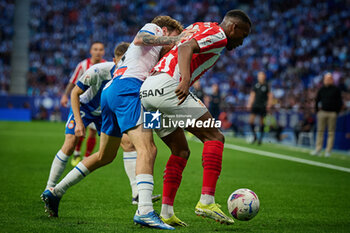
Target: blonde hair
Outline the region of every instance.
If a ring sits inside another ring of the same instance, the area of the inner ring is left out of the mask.
[[[180,34],[183,30],[183,27],[180,22],[168,16],[158,16],[154,18],[151,23],[153,23],[157,25],[162,28],[162,27],[166,27],[170,33],[175,30],[177,30]]]

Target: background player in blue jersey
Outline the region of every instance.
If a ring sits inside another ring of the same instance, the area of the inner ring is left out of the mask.
[[[73,154],[74,149],[80,137],[84,137],[86,128],[92,121],[96,125],[98,132],[100,132],[101,124],[101,117],[100,98],[102,89],[106,83],[113,77],[113,74],[116,69],[116,65],[122,57],[129,46],[129,43],[123,42],[115,47],[113,62],[100,63],[93,66],[86,71],[79,79],[71,94],[72,105],[68,119],[66,124],[65,139],[64,143],[60,150],[58,151],[53,160],[47,185],[45,189],[48,189],[54,187],[64,170],[69,157]],[[123,149],[128,152],[135,152],[135,153],[127,153],[127,157],[136,157],[136,153],[133,145],[128,142],[127,138],[122,142]],[[128,163],[125,167],[130,167]],[[135,176],[131,171],[131,175]]]

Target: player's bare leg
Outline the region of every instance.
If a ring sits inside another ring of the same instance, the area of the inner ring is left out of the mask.
[[[142,125],[139,125],[134,128],[127,131],[128,136],[135,147],[137,152],[136,169],[136,179],[139,198],[138,207],[137,213],[141,215],[147,214],[153,211],[152,197],[153,189],[153,171],[154,163],[157,151],[156,147],[153,140],[153,133],[151,129],[143,129]]]
[[[204,143],[202,158],[203,172],[203,181],[201,195],[200,199],[195,208],[195,213],[202,216],[211,218],[222,223],[228,224],[232,224],[234,223],[233,219],[227,216],[221,211],[220,206],[215,203],[215,194],[216,184],[218,179],[221,172],[222,162],[222,157],[224,146],[224,135],[216,128],[200,128],[192,127],[187,129]],[[211,114],[207,112],[196,121],[203,121],[212,118]]]
[[[163,221],[168,224],[174,226],[187,226],[187,224],[175,216],[174,211],[174,200],[182,179],[182,174],[185,167],[190,154],[190,152],[186,138],[183,129],[177,128],[174,132],[162,138],[163,142],[168,146],[171,151],[171,155],[167,163],[164,174],[163,187],[163,193],[161,215]]]
[[[60,200],[68,188],[76,184],[82,180],[86,176],[98,168],[108,164],[113,161],[115,157],[118,150],[121,139],[117,137],[113,137],[102,133],[100,140],[100,150],[87,158],[81,162],[66,175],[54,188],[50,188],[49,190],[45,190],[43,194],[41,195],[42,199],[45,203],[46,209],[49,214],[54,217],[58,217],[58,208]]]
[[[44,189],[47,189],[55,186],[62,174],[66,166],[66,164],[69,158],[73,153],[75,147],[79,139],[79,138],[74,135],[70,134],[66,134],[64,143],[60,150],[59,150],[55,156],[51,166],[49,177],[46,188]]]
[[[169,225],[164,223],[160,218],[153,208],[152,199],[152,195],[154,183],[153,180],[153,168],[157,150],[153,140],[153,133],[151,129],[143,129],[142,125],[138,125],[132,129],[127,131],[127,133],[135,147],[138,155],[136,165],[136,177],[139,199],[138,205],[138,209],[135,214],[133,219],[135,224],[145,225],[161,229],[173,230],[174,228]]]
[[[101,133],[100,143],[100,147],[99,151],[93,154],[81,162],[66,175],[62,180],[54,189],[54,191],[59,198],[65,193],[68,188],[77,183],[93,171],[112,162],[116,156],[119,146],[121,139],[118,137],[109,136],[103,133]]]
[[[136,164],[137,154],[136,149],[133,144],[132,144],[128,135],[124,133],[121,142],[121,146],[123,150],[123,158],[125,171],[129,179],[131,188],[132,190],[132,204],[137,205],[138,203],[138,192],[136,182]],[[155,202],[161,199],[161,195],[157,194],[159,195],[152,195],[152,202]]]
[[[108,134],[102,133],[101,132],[100,142],[100,146],[99,151],[93,154],[82,161],[81,163],[88,169],[89,173],[95,170],[112,162],[116,156],[121,140],[121,138],[107,135]]]

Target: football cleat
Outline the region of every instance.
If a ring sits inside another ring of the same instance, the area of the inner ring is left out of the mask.
[[[167,224],[176,227],[174,226],[179,226],[186,227],[189,225],[187,224],[178,218],[174,215],[173,214],[170,218],[166,219],[162,217],[161,218],[162,221]]]
[[[175,228],[163,222],[159,216],[155,211],[153,211],[147,214],[143,215],[139,215],[137,210],[133,220],[135,224],[139,224],[139,225],[148,227],[153,228],[167,230],[175,230]]]
[[[161,199],[161,195],[159,194],[157,195],[152,195],[152,201],[153,203],[156,202]],[[132,197],[132,203],[133,205],[137,205],[138,203],[138,194],[136,197]]]
[[[80,161],[82,160],[80,156],[80,154],[76,155],[74,155],[74,156],[71,160],[71,164],[73,167],[77,166]]]
[[[45,190],[41,195],[41,198],[45,204],[45,212],[49,213],[49,217],[58,217],[58,209],[59,203],[61,198],[58,197],[52,192],[53,188]]]
[[[199,201],[196,206],[195,208],[195,212],[198,216],[207,217],[213,219],[218,222],[229,225],[234,224],[234,220],[231,218],[225,215],[221,209],[219,208],[222,206],[218,205],[220,204],[214,203],[207,205],[202,204],[200,201]]]

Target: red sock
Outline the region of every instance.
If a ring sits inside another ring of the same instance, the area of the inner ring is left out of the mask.
[[[75,148],[75,151],[79,151],[80,153],[82,143],[84,139],[84,137],[80,137],[78,140],[78,142]]]
[[[173,206],[174,200],[182,178],[182,173],[186,165],[187,161],[187,160],[181,157],[173,155],[171,155],[168,161],[164,172],[163,191],[162,204],[165,204]]]
[[[222,142],[218,141],[206,141],[204,144],[202,159],[203,173],[203,175],[202,194],[206,194],[214,196],[215,192],[216,186],[217,181],[221,172],[222,164],[222,157],[224,144]]]
[[[96,138],[94,137],[89,137],[87,140],[87,146],[86,150],[85,157],[88,157],[92,152],[95,146],[96,142]]]

